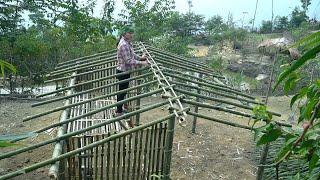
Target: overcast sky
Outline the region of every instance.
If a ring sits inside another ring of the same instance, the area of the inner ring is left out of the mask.
[[[192,3],[193,4],[192,11],[198,14],[204,15],[207,19],[217,14],[221,15],[225,19],[227,19],[229,12],[233,14],[234,20],[240,25],[244,16],[244,24],[248,25],[249,21],[253,18],[255,7],[256,0],[193,0]],[[297,6],[301,6],[300,0],[274,0],[274,17],[278,15],[283,16],[287,16],[292,12],[293,8]],[[259,0],[258,5],[257,11],[256,20],[255,24],[260,25],[262,20],[271,20],[272,0]],[[309,8],[308,14],[311,18],[315,17],[320,20],[320,0],[312,0],[312,4]],[[188,11],[188,0],[175,0],[176,10],[180,12],[184,13]],[[122,0],[116,0],[116,9],[114,15],[117,15],[123,7]],[[103,2],[103,0],[98,0],[98,5]],[[247,12],[245,14],[242,12]]]

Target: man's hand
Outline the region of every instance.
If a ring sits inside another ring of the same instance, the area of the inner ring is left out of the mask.
[[[147,58],[146,54],[144,52],[140,59],[141,61],[145,61]]]
[[[149,65],[148,61],[141,61],[141,65],[148,66]]]

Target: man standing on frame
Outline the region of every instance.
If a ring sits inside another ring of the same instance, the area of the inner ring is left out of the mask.
[[[130,27],[126,26],[123,30],[118,43],[117,44],[117,66],[116,71],[117,74],[122,73],[124,73],[136,67],[142,66],[146,66],[149,64],[147,63],[145,54],[144,53],[141,57],[136,54],[131,43],[133,38],[134,32],[134,30]],[[116,112],[116,116],[121,116],[127,109],[122,105],[118,105],[117,108]],[[119,84],[119,91],[127,89],[129,86],[129,82],[124,82]],[[130,78],[130,73],[126,73],[128,74],[124,74],[117,76],[118,81],[124,80]],[[127,93],[125,91],[124,93],[118,94],[117,97],[117,102],[124,100]],[[133,123],[129,122],[129,123],[132,128]]]

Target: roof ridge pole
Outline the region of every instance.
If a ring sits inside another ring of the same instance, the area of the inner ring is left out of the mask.
[[[183,110],[184,108],[182,104],[179,99],[176,100],[174,104],[173,104],[173,103],[170,98],[173,97],[178,97],[173,88],[167,79],[162,72],[162,71],[159,67],[156,62],[151,55],[145,46],[142,42],[138,42],[140,48],[141,46],[141,51],[147,53],[148,57],[146,60],[149,62],[151,70],[152,70],[159,83],[159,85],[163,90],[165,96],[169,96],[167,95],[171,96],[168,98],[170,103],[170,107],[174,108],[173,112],[175,113],[177,118],[179,118],[179,122],[180,124],[185,121],[185,119],[187,115],[184,111],[182,114],[182,116],[179,116],[176,112],[174,105],[175,104],[176,105],[178,106],[180,110]],[[163,87],[167,87],[165,86],[169,87],[169,90],[167,92],[166,89]],[[163,82],[164,80],[165,84]],[[157,73],[158,71],[158,75]]]
[[[58,177],[60,161],[56,161],[53,165],[52,164],[49,170],[49,174],[50,178],[57,179],[58,179]],[[61,155],[63,150],[63,148],[64,140],[60,140],[62,141],[59,141],[55,144],[52,156],[52,158],[55,158]],[[61,114],[60,118],[60,122],[61,122],[65,121],[68,117],[70,113],[70,108],[66,108]],[[66,131],[67,125],[68,124],[64,124],[60,126],[57,131],[57,137],[60,137],[64,135]],[[76,78],[72,78],[70,81],[69,86],[71,86],[75,84]],[[64,104],[64,106],[67,106],[72,103],[70,99],[67,99]],[[68,90],[67,95],[71,95],[74,91],[74,88]],[[76,72],[75,72],[71,75],[76,75]]]

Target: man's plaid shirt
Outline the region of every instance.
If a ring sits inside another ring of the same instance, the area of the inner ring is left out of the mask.
[[[140,57],[137,55],[136,55],[134,51],[131,43],[127,41],[123,38],[121,38],[117,48],[118,49],[117,54],[117,61],[118,59],[117,69],[121,71],[127,71],[141,64],[141,61],[139,61]]]

